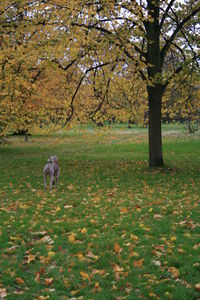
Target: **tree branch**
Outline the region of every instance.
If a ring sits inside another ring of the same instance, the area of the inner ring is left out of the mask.
[[[164,14],[163,14],[162,18],[160,22],[160,30],[161,30],[165,20],[167,16],[170,9],[175,1],[176,0],[171,0],[166,9]]]
[[[166,43],[162,49],[161,52],[161,58],[163,64],[164,58],[165,56],[170,47],[176,36],[178,32],[180,32],[183,27],[185,24],[186,23],[194,16],[200,11],[200,4],[198,8],[193,11],[178,24],[177,25],[177,26],[170,38],[166,41]]]

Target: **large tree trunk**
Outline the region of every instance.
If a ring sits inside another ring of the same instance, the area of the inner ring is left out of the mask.
[[[152,21],[146,23],[147,39],[147,60],[148,64],[147,71],[148,75],[147,88],[148,95],[149,115],[149,165],[153,167],[156,166],[162,166],[163,164],[162,144],[161,129],[161,111],[163,90],[162,81],[162,66],[160,44],[160,38],[159,15],[159,0],[148,0],[148,16]]]
[[[161,122],[161,116],[162,94],[162,88],[158,86],[154,86],[156,87],[149,87],[147,88],[148,92],[149,118],[149,164],[151,167],[164,165],[163,158],[162,147],[162,143]]]

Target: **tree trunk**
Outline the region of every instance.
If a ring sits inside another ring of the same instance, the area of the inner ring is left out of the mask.
[[[149,166],[153,167],[158,166],[163,166],[164,164],[163,160],[162,145],[161,121],[161,117],[162,95],[162,91],[161,87],[157,86],[153,87],[147,87],[148,93],[149,117]]]
[[[147,40],[147,60],[148,64],[147,71],[148,75],[147,88],[148,95],[149,115],[149,165],[152,167],[159,166],[163,166],[162,142],[161,129],[161,111],[163,90],[162,81],[162,65],[160,45],[160,38],[159,15],[159,0],[148,0],[148,16],[150,21],[146,22]]]
[[[26,128],[25,133],[25,142],[28,142],[28,130]]]

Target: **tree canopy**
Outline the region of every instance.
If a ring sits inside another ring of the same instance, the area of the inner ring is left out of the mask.
[[[199,98],[197,84],[199,76],[198,66],[199,62],[199,22],[200,2],[193,0],[182,1],[176,0],[111,0],[85,1],[81,0],[29,1],[7,1],[3,0],[1,6],[1,23],[2,39],[1,63],[3,95],[1,99],[1,127],[6,128],[10,121],[17,123],[23,119],[23,125],[46,122],[49,117],[54,121],[57,114],[63,126],[77,120],[82,121],[91,120],[96,123],[115,117],[123,120],[132,119],[141,124],[147,117],[149,130],[149,160],[150,166],[163,165],[161,126],[161,117],[167,113],[172,117],[181,111],[177,108],[185,106],[184,115],[197,115]],[[37,110],[39,106],[45,108]]]

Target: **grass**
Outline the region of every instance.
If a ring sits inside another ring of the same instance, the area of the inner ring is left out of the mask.
[[[133,128],[129,130],[121,126],[108,131],[92,130],[88,128],[79,130],[75,129],[65,134],[61,132],[50,136],[33,136],[28,143],[24,143],[22,137],[9,137],[9,144],[0,148],[0,282],[0,298],[25,300],[32,299],[107,299],[178,299],[199,299],[200,295],[198,289],[200,265],[199,221],[200,187],[199,167],[200,163],[200,139],[198,134],[190,136],[184,133],[181,126],[164,126],[164,144],[165,168],[155,169],[148,169],[148,150],[146,129]],[[61,172],[58,190],[44,191],[42,169],[47,158],[53,154],[58,154]]]

